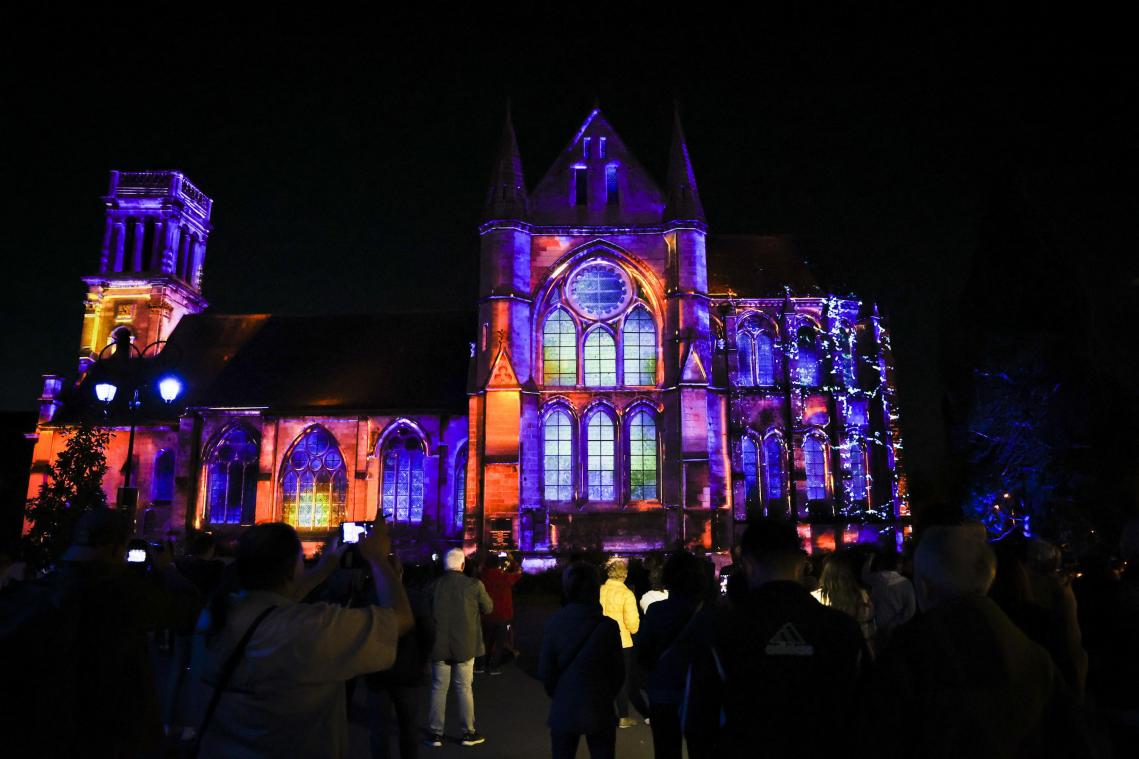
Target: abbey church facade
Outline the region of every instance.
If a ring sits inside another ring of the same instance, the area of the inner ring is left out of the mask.
[[[771,514],[795,520],[811,546],[823,549],[899,535],[908,512],[889,335],[874,306],[820,291],[790,238],[710,234],[682,130],[676,120],[665,185],[649,175],[599,110],[592,111],[539,183],[528,191],[510,119],[504,125],[480,228],[480,275],[476,316],[470,312],[317,317],[210,312],[201,288],[213,202],[178,172],[112,172],[98,272],[84,278],[88,289],[76,378],[45,375],[28,496],[34,495],[76,419],[95,418],[114,429],[105,484],[110,502],[129,502],[142,533],[157,538],[203,529],[223,533],[260,521],[289,521],[310,541],[322,540],[342,520],[370,518],[381,508],[406,546],[516,547],[535,557],[589,546],[630,553],[684,544],[727,550],[750,515]],[[178,397],[160,400],[145,377],[176,377]],[[106,398],[109,381],[126,391]],[[309,358],[315,350],[323,357],[318,372]]]

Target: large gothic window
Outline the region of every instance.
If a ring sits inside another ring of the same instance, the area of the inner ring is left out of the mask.
[[[583,377],[584,385],[588,387],[611,387],[616,385],[616,349],[613,336],[604,328],[598,327],[587,334],[583,350]]]
[[[807,485],[807,497],[809,501],[820,500],[825,500],[827,496],[826,477],[827,473],[826,456],[826,442],[817,434],[808,434],[803,441],[803,449],[804,463]]]
[[[281,483],[284,521],[301,530],[322,530],[330,528],[344,519],[347,485],[346,467],[338,446],[332,435],[324,427],[314,426],[305,431],[293,445],[283,464]]]
[[[456,456],[455,471],[455,483],[454,504],[455,524],[458,529],[462,529],[464,524],[466,488],[468,454],[465,445]]]
[[[211,524],[252,524],[254,519],[259,450],[259,441],[253,433],[242,426],[232,426],[221,436],[206,457],[206,521]]]
[[[764,330],[758,318],[753,315],[742,320],[737,329],[737,340],[739,375],[739,384],[743,386],[775,386],[775,343],[770,333]]]
[[[592,501],[616,501],[615,473],[616,465],[616,442],[614,421],[607,410],[599,409],[589,417],[587,428],[587,498]]]
[[[546,501],[567,502],[573,499],[574,452],[573,447],[573,422],[569,413],[563,409],[557,409],[546,416],[543,428],[543,497]]]
[[[753,439],[749,436],[744,436],[741,442],[741,447],[745,484],[745,501],[749,507],[760,504],[760,483],[758,449]]]
[[[818,387],[821,383],[821,359],[816,330],[812,327],[803,327],[798,331],[794,367],[794,380],[796,384],[809,387]]]
[[[767,500],[781,500],[784,496],[783,449],[782,443],[777,435],[771,434],[763,441],[763,467],[766,496]]]
[[[409,427],[401,426],[385,441],[382,459],[382,507],[385,518],[398,523],[420,523],[423,517],[424,497],[424,469],[425,449],[422,441]]]
[[[653,416],[648,410],[640,409],[633,414],[628,424],[629,436],[629,500],[654,500],[658,498],[658,452],[656,423]]]
[[[547,317],[543,331],[543,375],[545,385],[566,386],[577,385],[577,330],[573,320],[565,310],[557,308]]]
[[[655,323],[646,309],[639,305],[634,307],[625,320],[623,330],[623,380],[625,385],[656,385],[657,344]]]
[[[168,503],[173,500],[174,488],[174,471],[175,455],[172,449],[161,449],[157,455],[154,462],[152,496],[155,503]]]

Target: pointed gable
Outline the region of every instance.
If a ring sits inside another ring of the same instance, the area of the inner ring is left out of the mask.
[[[508,354],[505,350],[500,350],[491,367],[487,384],[487,388],[498,389],[508,388],[516,390],[519,386],[518,378]]]
[[[685,383],[706,384],[708,381],[706,372],[698,353],[693,346],[690,346],[683,367],[681,375],[681,382]]]
[[[548,225],[603,226],[618,226],[660,223],[664,200],[664,194],[639,161],[629,150],[599,109],[595,108],[587,117],[568,145],[535,188],[530,205],[533,223]]]

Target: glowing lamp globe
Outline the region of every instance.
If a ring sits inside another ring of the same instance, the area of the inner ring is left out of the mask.
[[[117,388],[114,384],[107,382],[100,382],[95,385],[95,394],[98,400],[105,404],[112,402],[117,392]]]
[[[182,382],[178,379],[174,377],[165,377],[159,381],[158,385],[160,397],[167,403],[171,403],[182,393]]]

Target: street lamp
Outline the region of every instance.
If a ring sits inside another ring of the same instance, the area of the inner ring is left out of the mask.
[[[113,347],[113,353],[106,357],[101,354],[91,370],[96,400],[103,404],[104,416],[110,416],[111,406],[116,397],[127,398],[126,411],[130,421],[127,453],[124,471],[124,485],[118,489],[117,506],[126,511],[133,528],[139,490],[132,486],[133,456],[138,409],[142,407],[144,398],[153,397],[155,390],[165,406],[170,407],[182,394],[184,385],[181,379],[166,371],[154,382],[155,367],[162,373],[162,367],[146,366],[143,361],[160,361],[165,365],[165,341],[156,341],[140,351],[131,344],[129,332],[122,330],[115,334],[114,342],[105,349],[104,353]]]

